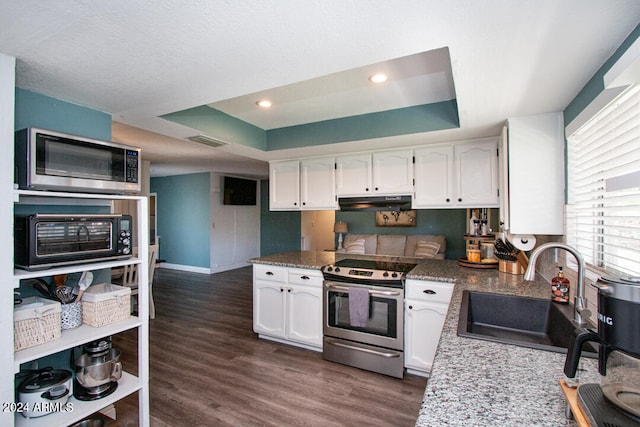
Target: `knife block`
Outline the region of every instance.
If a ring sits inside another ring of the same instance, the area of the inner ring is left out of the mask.
[[[525,270],[521,264],[517,261],[513,261],[499,260],[499,271],[505,273],[516,275],[524,275]]]

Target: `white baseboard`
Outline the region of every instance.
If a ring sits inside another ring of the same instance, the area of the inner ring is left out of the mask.
[[[163,262],[156,267],[158,268],[163,268],[175,270],[191,272],[205,274],[211,274],[211,269],[209,268],[200,267],[185,265],[175,264]]]
[[[211,269],[212,273],[216,273],[226,271],[232,270],[252,265],[252,264],[245,262],[240,262],[242,263],[230,264],[232,265],[217,266]]]

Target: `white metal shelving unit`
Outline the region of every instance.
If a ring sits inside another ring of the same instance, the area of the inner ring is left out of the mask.
[[[118,382],[118,387],[113,394],[94,401],[79,401],[71,397],[73,411],[53,413],[42,417],[28,419],[17,413],[13,418],[14,425],[23,427],[54,426],[67,426],[105,408],[123,398],[135,392],[139,392],[139,426],[149,426],[149,330],[148,326],[149,314],[149,295],[147,286],[139,286],[138,303],[138,315],[116,323],[99,328],[83,325],[75,329],[63,331],[61,339],[18,351],[13,354],[13,373],[18,373],[21,364],[30,362],[45,356],[57,353],[103,337],[113,335],[127,330],[138,329],[138,376],[128,373],[125,365],[122,378]],[[13,190],[13,203],[60,205],[77,204],[95,204],[99,205],[116,200],[132,200],[136,202],[137,210],[137,223],[134,227],[138,242],[148,242],[148,198],[143,196],[134,196]],[[90,263],[38,271],[28,271],[15,269],[13,273],[13,288],[19,287],[20,281],[24,279],[117,267],[130,264],[140,265],[138,277],[140,285],[148,282],[148,245],[139,245],[137,257],[125,260]]]

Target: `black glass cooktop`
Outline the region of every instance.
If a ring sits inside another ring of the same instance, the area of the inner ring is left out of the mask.
[[[402,273],[407,273],[413,269],[417,264],[393,262],[374,260],[346,259],[335,262],[335,266],[375,270],[392,271]]]

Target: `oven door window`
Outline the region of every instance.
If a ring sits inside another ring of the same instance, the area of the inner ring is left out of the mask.
[[[398,308],[398,300],[391,298],[387,298],[375,296],[371,296],[369,302],[369,318],[366,327],[355,327],[350,324],[349,307],[349,294],[346,292],[340,292],[332,291],[328,293],[327,317],[328,326],[338,328],[362,332],[392,338],[397,338],[398,332],[397,318]]]
[[[113,249],[112,239],[113,233],[113,223],[109,221],[75,222],[71,222],[41,221],[36,224],[36,253],[38,257],[69,255],[80,253],[90,253],[111,252]]]

